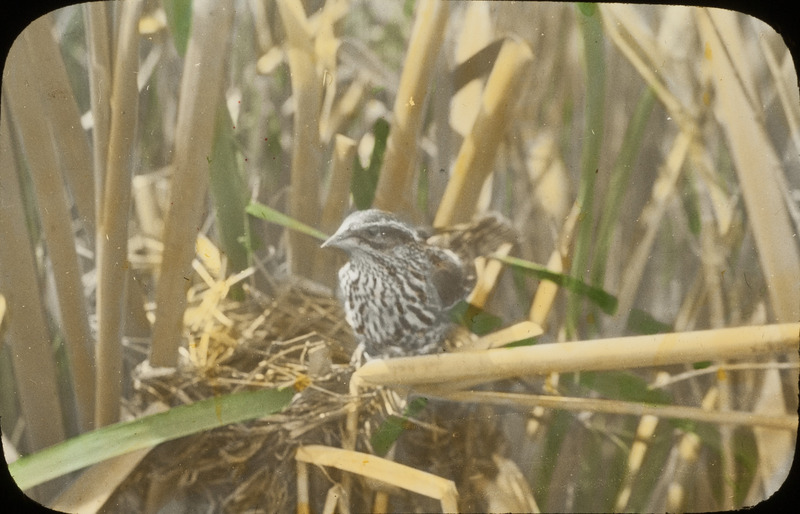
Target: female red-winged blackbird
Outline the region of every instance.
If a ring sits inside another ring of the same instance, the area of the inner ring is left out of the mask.
[[[387,212],[371,209],[355,212],[347,217],[337,231],[321,246],[341,249],[349,255],[349,261],[339,270],[339,285],[347,320],[368,357],[385,358],[435,353],[443,348],[443,343],[452,328],[448,310],[469,293],[476,279],[469,241],[459,230],[427,239],[423,234]],[[496,231],[500,219],[490,215],[474,225],[495,236],[507,237],[511,227],[505,225]],[[458,254],[437,244],[451,245]]]

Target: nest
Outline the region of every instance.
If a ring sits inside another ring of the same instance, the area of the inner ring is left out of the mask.
[[[354,369],[349,362],[354,342],[337,300],[293,285],[271,299],[247,288],[247,301],[236,302],[220,297],[213,316],[207,314],[203,323],[187,321],[189,346],[183,350],[183,364],[172,373],[160,374],[137,369],[134,394],[126,406],[134,417],[142,415],[155,404],[175,406],[238,391],[294,385],[298,392],[289,406],[280,413],[247,422],[228,425],[161,444],[149,453],[108,500],[104,509],[116,512],[155,512],[172,504],[186,511],[241,512],[289,512],[297,509],[297,466],[294,456],[298,446],[319,445],[340,448],[347,435],[345,423],[349,402],[358,401],[359,423],[356,450],[372,453],[371,436],[389,416],[398,416],[406,402],[405,396],[383,387],[365,391],[356,401],[349,394],[349,381]],[[482,492],[497,475],[497,451],[503,447],[502,437],[489,414],[479,413],[471,406],[431,401],[418,420],[405,420],[404,430],[394,450],[397,461],[455,481],[459,492],[459,507],[464,510],[483,510],[488,507]],[[312,467],[310,505],[312,511],[323,512],[326,491],[342,481],[344,473],[332,468]],[[440,507],[431,499],[389,487],[393,510],[426,511]],[[348,507],[355,511],[371,510],[376,484],[355,477]]]

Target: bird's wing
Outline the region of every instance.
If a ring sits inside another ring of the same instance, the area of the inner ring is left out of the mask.
[[[444,308],[448,309],[467,296],[474,285],[475,277],[473,262],[463,264],[453,253],[446,250],[432,252],[433,269],[431,279]]]

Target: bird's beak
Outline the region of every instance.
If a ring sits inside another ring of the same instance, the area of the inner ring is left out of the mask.
[[[320,248],[342,248],[342,244],[347,238],[338,232],[334,233],[334,234],[321,244]]]
[[[335,247],[335,242],[336,236],[334,233],[334,235],[330,237],[325,241],[321,244],[320,248],[326,248]]]

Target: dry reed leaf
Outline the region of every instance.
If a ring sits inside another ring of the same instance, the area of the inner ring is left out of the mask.
[[[262,75],[271,75],[279,65],[284,62],[285,56],[284,50],[279,47],[275,46],[271,48],[257,60],[256,67],[258,73]]]
[[[163,8],[158,8],[153,11],[142,16],[139,20],[138,28],[139,34],[148,36],[156,33],[168,27],[167,24],[166,13]]]
[[[542,327],[535,323],[528,321],[522,321],[511,326],[481,337],[476,344],[476,348],[482,348],[486,349],[497,348],[515,342],[536,337],[544,333]]]
[[[455,512],[457,508],[457,493],[455,485],[452,481],[370,454],[317,445],[299,447],[295,458],[300,461],[323,466],[329,466],[402,488],[419,494],[440,500],[444,512]]]
[[[560,223],[567,215],[571,205],[570,188],[568,176],[565,164],[559,152],[555,138],[552,133],[546,132],[539,135],[529,144],[525,164],[534,197],[533,203],[540,209],[554,222]]]
[[[223,267],[223,260],[221,252],[211,240],[203,234],[199,234],[195,243],[195,253],[207,274],[214,280],[218,279],[225,275],[225,271]],[[203,278],[208,283],[210,279]],[[197,269],[193,262],[193,268]]]
[[[495,454],[491,457],[498,469],[497,475],[491,480],[481,474],[475,479],[483,482],[479,487],[485,496],[488,504],[487,512],[521,512],[536,513],[541,512],[531,492],[529,484],[517,465],[513,460]]]
[[[533,53],[526,43],[516,38],[508,38],[504,42],[488,80],[482,97],[480,110],[471,131],[464,141],[459,151],[453,171],[438,209],[434,222],[434,227],[442,227],[469,221],[474,213],[483,184],[492,172],[496,153],[510,120],[522,87],[532,68]]]
[[[484,2],[470,2],[466,8],[463,22],[455,49],[455,65],[461,64],[491,42],[493,35],[492,21],[489,11],[489,4]],[[479,79],[471,81],[455,93],[450,101],[450,127],[464,138],[469,133],[479,112],[484,80]]]
[[[183,325],[189,332],[189,343],[188,347],[190,360],[198,367],[205,368],[230,355],[236,345],[236,339],[230,333],[235,330],[236,323],[227,316],[221,309],[231,287],[254,273],[255,269],[251,267],[236,274],[223,279],[225,271],[225,263],[223,258],[222,263],[215,271],[207,269],[199,260],[193,260],[192,264],[194,269],[203,280],[203,284],[190,288],[187,293],[187,302],[188,306],[184,312]],[[198,255],[202,251],[206,253],[206,259],[214,263],[213,255],[215,254],[219,263],[219,250],[209,241],[200,244],[205,250],[198,249]],[[198,237],[198,242],[203,240]]]

